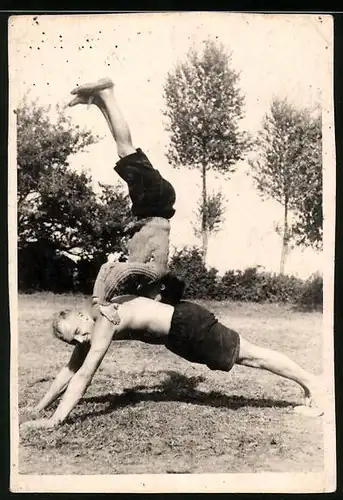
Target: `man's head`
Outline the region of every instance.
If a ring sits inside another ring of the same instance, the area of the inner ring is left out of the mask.
[[[78,343],[90,342],[91,334],[95,322],[89,314],[79,311],[65,310],[60,312],[54,317],[52,326],[54,335],[59,339],[67,343],[74,345]]]
[[[137,290],[138,295],[150,298],[156,300],[160,301],[167,304],[174,305],[180,302],[183,296],[184,291],[185,287],[185,282],[172,272],[168,272],[156,280],[151,281],[145,285],[140,285]]]

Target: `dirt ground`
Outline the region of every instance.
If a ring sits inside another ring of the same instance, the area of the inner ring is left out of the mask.
[[[31,431],[20,436],[19,470],[21,474],[203,473],[294,472],[314,472],[323,470],[323,438],[322,419],[305,417],[292,412],[293,405],[302,403],[301,392],[295,384],[271,374],[237,365],[229,374],[211,371],[200,365],[190,363],[169,352],[162,346],[151,346],[136,342],[121,341],[113,343],[91,385],[66,424],[53,430]],[[47,389],[59,369],[69,358],[72,348],[53,338],[51,331],[51,317],[54,312],[64,307],[81,306],[86,299],[80,296],[44,294],[19,295],[19,405],[21,422],[27,419],[26,408],[35,404]],[[322,353],[321,335],[322,315],[318,313],[298,313],[285,306],[233,303],[203,302],[227,325],[257,344],[277,349],[289,355],[306,369],[320,374]],[[44,414],[50,415],[54,408]]]

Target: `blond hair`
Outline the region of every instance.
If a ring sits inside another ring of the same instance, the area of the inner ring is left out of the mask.
[[[68,321],[71,316],[75,315],[75,311],[67,309],[59,312],[53,317],[52,326],[54,336],[60,340],[65,341],[63,342],[71,343],[74,338],[76,331],[75,327],[72,331],[71,325],[68,325]]]

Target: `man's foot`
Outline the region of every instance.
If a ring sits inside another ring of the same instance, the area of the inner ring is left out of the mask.
[[[93,96],[99,92],[108,89],[113,88],[114,85],[111,79],[107,78],[104,78],[97,81],[98,82],[89,83],[79,86],[75,88],[71,91],[71,94],[81,96]]]
[[[65,107],[72,107],[79,104],[85,104],[89,105],[93,103],[94,98],[92,95],[88,96],[80,95],[78,95],[70,101]]]
[[[305,392],[305,400],[303,405],[295,406],[294,410],[295,413],[316,417],[324,415],[324,392],[321,380],[316,378],[316,383],[313,388],[309,389]]]
[[[322,407],[312,400],[306,400],[304,405],[299,405],[294,407],[294,411],[295,413],[305,415],[305,416],[316,417],[322,416],[324,413],[324,411]]]
[[[92,83],[88,83],[77,87],[72,90],[71,94],[76,96],[65,107],[72,107],[79,104],[87,104],[88,106],[94,103],[100,107],[102,102],[101,98],[101,94],[105,91],[111,89],[114,85],[112,81],[108,78],[104,78]]]

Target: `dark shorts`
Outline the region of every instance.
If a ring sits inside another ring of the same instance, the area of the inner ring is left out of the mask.
[[[217,321],[214,315],[197,304],[186,301],[176,305],[172,320],[171,329],[167,341],[166,346],[169,350],[191,362],[203,364],[207,365],[210,369],[215,370],[227,371],[231,370],[239,355],[240,338],[237,332],[226,327]]]
[[[138,148],[135,152],[119,160],[114,168],[120,177],[127,183],[132,205],[132,214],[140,218],[153,217],[161,217],[169,219],[174,215],[175,211],[173,207],[176,197],[173,186],[166,180],[161,175],[158,170],[155,170],[145,154]]]

